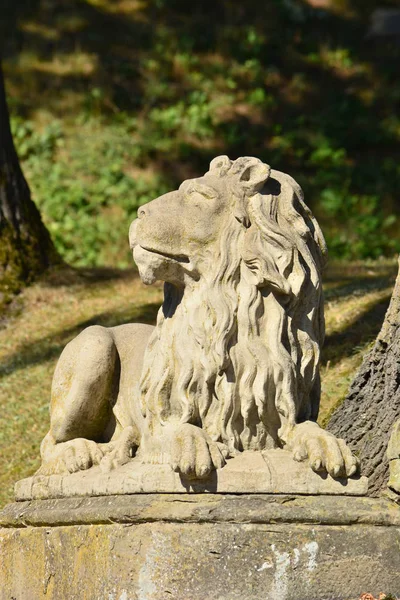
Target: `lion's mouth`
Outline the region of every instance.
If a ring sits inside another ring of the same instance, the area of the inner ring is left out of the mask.
[[[175,254],[168,253],[159,251],[152,248],[141,245],[140,246],[141,248],[146,251],[163,257],[180,263],[184,263],[189,264],[190,260],[187,256],[183,255]]]

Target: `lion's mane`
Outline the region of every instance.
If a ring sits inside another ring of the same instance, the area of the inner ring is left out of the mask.
[[[227,444],[232,454],[245,449],[261,449],[283,445],[290,428],[296,423],[317,418],[320,392],[319,372],[320,350],[324,335],[321,276],[326,249],[323,237],[318,225],[304,202],[301,189],[293,179],[273,170],[262,189],[250,191],[238,200],[235,175],[249,158],[233,161],[222,156],[220,161],[214,160],[210,167],[233,183],[230,188],[235,207],[240,199],[244,216],[240,223],[233,209],[229,227],[221,231],[218,259],[210,252],[209,261],[210,269],[192,289],[180,289],[166,282],[164,302],[158,314],[157,324],[146,351],[140,386],[142,414],[162,423],[173,418],[180,422],[200,425],[215,440]]]

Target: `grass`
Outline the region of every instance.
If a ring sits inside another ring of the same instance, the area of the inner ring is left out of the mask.
[[[85,327],[92,324],[109,326],[132,321],[153,323],[162,297],[161,285],[146,287],[141,283],[135,270],[97,269],[65,269],[53,272],[24,292],[12,306],[0,329],[0,403],[2,410],[0,417],[0,506],[12,500],[14,482],[33,473],[39,466],[39,445],[48,428],[49,422],[48,411],[51,381],[57,359],[66,343]],[[330,412],[343,400],[349,384],[369,347],[379,331],[390,296],[397,268],[393,260],[366,263],[333,264],[327,270],[325,280],[327,337],[322,362],[322,375],[323,389],[320,422],[325,423]]]
[[[319,419],[321,425],[326,425],[332,412],[344,398],[364,355],[372,345],[384,319],[385,314],[392,292],[397,265],[389,260],[367,264],[359,263],[334,265],[328,269],[325,279],[325,300],[326,335],[322,358],[322,398]]]

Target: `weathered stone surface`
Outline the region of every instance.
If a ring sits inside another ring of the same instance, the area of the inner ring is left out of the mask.
[[[387,450],[392,427],[400,416],[400,273],[397,278],[392,297],[382,328],[370,353],[366,356],[345,400],[334,414],[328,425],[328,430],[337,436],[346,440],[352,450],[361,458],[361,473],[369,478],[369,494],[378,495],[388,484],[389,461],[387,455]]]
[[[289,494],[220,495],[212,493],[208,494],[144,494],[132,496],[83,497],[25,501],[8,504],[0,514],[0,527],[51,526],[62,525],[122,523],[138,523],[158,521],[174,522],[219,523],[229,522],[244,523],[291,523],[337,525],[350,525],[359,524],[389,527],[393,526],[400,527],[400,510],[394,503],[384,498],[374,499],[364,497],[306,496],[296,496]]]
[[[185,479],[179,474],[174,472],[169,465],[154,465],[142,464],[139,459],[133,459],[128,463],[107,473],[103,473],[99,466],[69,475],[35,476],[18,482],[15,487],[16,500],[21,500],[84,496],[97,496],[119,494],[207,492],[232,493],[286,493],[309,494],[365,495],[367,491],[368,483],[367,478],[334,479],[329,475],[316,473],[309,468],[308,464],[295,462],[289,452],[282,450],[269,450],[262,453],[247,451],[228,461],[225,467],[214,472],[206,479],[199,480]]]
[[[0,516],[0,599],[37,600],[91,600],[95,599],[132,600],[347,600],[358,597],[365,590],[398,592],[400,588],[400,509],[384,499],[276,496],[219,496],[212,495],[164,495],[53,500],[17,503],[7,507]]]

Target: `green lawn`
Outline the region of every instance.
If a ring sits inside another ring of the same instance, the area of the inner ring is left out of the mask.
[[[0,419],[0,506],[13,499],[13,482],[33,473],[39,466],[39,445],[48,428],[49,422],[48,410],[51,380],[57,359],[66,343],[85,327],[95,323],[109,326],[132,321],[153,323],[162,297],[162,286],[145,287],[134,270],[89,269],[77,271],[68,269],[54,272],[25,291],[15,302],[3,320],[0,332],[0,404],[2,408]],[[397,268],[395,261],[363,263],[332,264],[328,269],[325,278],[327,335],[323,358],[322,374],[323,390],[320,420],[323,425],[330,412],[343,398],[364,354],[379,331],[390,296]]]

